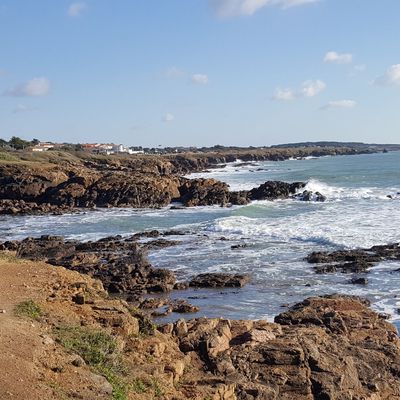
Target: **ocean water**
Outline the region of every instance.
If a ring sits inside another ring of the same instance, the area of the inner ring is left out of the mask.
[[[72,215],[52,216],[0,217],[0,240],[17,239],[45,234],[55,234],[82,240],[91,240],[115,234],[127,235],[150,229],[168,230],[175,229],[186,232],[185,236],[170,237],[182,242],[176,246],[151,252],[149,256],[153,265],[174,270],[179,280],[186,280],[199,273],[214,272],[249,273],[252,277],[251,283],[241,289],[174,291],[170,297],[187,299],[202,309],[196,316],[254,319],[271,319],[289,306],[310,296],[337,293],[357,295],[368,298],[375,310],[390,314],[391,320],[400,326],[400,270],[400,262],[383,262],[371,269],[367,276],[370,282],[365,286],[348,284],[353,274],[315,275],[311,265],[304,262],[304,256],[313,251],[358,248],[400,241],[400,152],[381,154],[312,158],[279,162],[259,162],[244,166],[238,162],[204,173],[191,175],[191,177],[212,177],[228,183],[232,190],[249,189],[269,180],[307,181],[307,189],[322,192],[328,199],[325,203],[303,202],[294,200],[264,201],[230,208],[206,207],[173,210],[169,207],[158,210],[110,209]],[[244,248],[232,250],[231,245],[246,244]],[[177,319],[181,315],[170,315],[166,320]]]

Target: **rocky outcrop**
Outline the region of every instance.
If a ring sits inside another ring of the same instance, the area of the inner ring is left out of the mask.
[[[253,189],[249,191],[249,196],[251,200],[270,200],[283,199],[287,198],[296,193],[297,190],[305,186],[305,183],[301,182],[288,183],[279,181],[268,181],[258,187]]]
[[[370,310],[366,301],[359,298],[338,295],[309,298],[276,317],[275,322],[200,318],[188,321],[182,320],[157,327],[146,316],[123,300],[109,298],[99,282],[76,272],[51,266],[42,262],[1,257],[0,303],[5,310],[0,315],[0,362],[3,368],[0,378],[0,398],[43,399],[64,397],[94,399],[109,399],[112,393],[118,393],[120,399],[145,400],[161,399],[168,400],[201,399],[224,400],[314,400],[318,399],[357,400],[395,400],[400,398],[400,341],[393,326],[385,321],[385,317]],[[16,305],[26,303],[34,305],[42,314],[33,320],[31,316],[18,317],[12,314]],[[113,241],[102,241],[101,248],[114,247]],[[163,305],[159,298],[148,304]]]
[[[293,196],[294,199],[302,201],[307,201],[324,202],[327,200],[326,196],[325,196],[319,192],[314,192],[306,190],[304,192],[298,193]]]
[[[394,244],[382,245],[374,246],[368,249],[344,250],[329,252],[313,252],[306,257],[306,262],[313,264],[318,264],[314,268],[317,273],[333,273],[337,272],[350,273],[368,272],[368,269],[373,266],[382,261],[387,261],[400,260],[400,246],[398,242]]]
[[[228,204],[230,200],[229,191],[229,186],[225,183],[212,179],[191,179],[184,182],[179,189],[180,193],[179,201],[183,203],[186,206],[196,206],[219,205],[224,206]]]
[[[0,245],[0,250],[16,250],[18,257],[36,261],[42,260],[54,265],[60,266],[86,274],[101,281],[106,289],[112,293],[124,293],[139,297],[141,293],[164,292],[172,290],[176,281],[174,274],[170,270],[151,267],[144,248],[136,242],[138,236],[124,239],[118,236],[102,239],[96,242],[80,242],[73,240],[66,240],[62,237],[56,236],[43,236],[39,238],[28,238],[20,242],[6,242]]]
[[[250,281],[250,276],[245,274],[237,274],[215,273],[204,273],[198,275],[192,279],[189,283],[190,287],[214,288],[235,287],[242,287]]]
[[[310,298],[275,318],[275,324],[264,321],[232,321],[221,319],[199,319],[186,322],[181,320],[174,324],[161,327],[161,332],[171,332],[177,339],[181,351],[186,354],[196,353],[212,373],[226,384],[234,384],[234,399],[242,400],[253,399],[276,399],[301,400],[324,399],[395,399],[400,397],[400,342],[394,327],[386,322],[383,317],[369,310],[365,301],[355,298],[336,296],[329,296],[320,298]]]

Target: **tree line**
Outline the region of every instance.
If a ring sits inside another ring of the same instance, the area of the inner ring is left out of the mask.
[[[0,147],[5,148],[11,148],[17,150],[22,150],[28,147],[30,147],[38,144],[41,142],[37,139],[32,139],[31,141],[27,141],[16,136],[14,136],[8,141],[1,138],[0,139]]]

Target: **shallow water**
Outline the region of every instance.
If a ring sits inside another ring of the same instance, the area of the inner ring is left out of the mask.
[[[193,290],[173,293],[174,298],[192,298],[188,300],[202,308],[196,316],[222,316],[230,318],[271,318],[292,304],[310,296],[334,293],[354,294],[370,298],[374,309],[391,314],[392,321],[400,321],[400,271],[400,262],[381,263],[368,274],[369,283],[366,287],[348,284],[353,274],[315,275],[311,266],[302,260],[310,251],[363,247],[400,241],[400,198],[393,200],[386,197],[390,194],[395,197],[400,190],[400,152],[383,154],[314,158],[303,160],[289,160],[281,162],[261,162],[245,166],[230,165],[207,173],[191,175],[212,177],[227,182],[232,190],[249,189],[269,180],[308,181],[307,189],[320,192],[329,198],[326,203],[313,203],[288,200],[272,202],[262,201],[245,206],[228,208],[206,207],[178,210],[144,210],[110,209],[74,215],[54,216],[0,217],[0,238],[4,240],[49,234],[56,234],[83,240],[96,239],[110,235],[121,234],[126,235],[150,229],[180,229],[188,234],[170,238],[182,241],[179,246],[153,251],[149,256],[155,266],[170,268],[183,280],[202,272],[244,272],[252,274],[252,283],[239,290]],[[247,247],[232,251],[231,245],[246,242]]]

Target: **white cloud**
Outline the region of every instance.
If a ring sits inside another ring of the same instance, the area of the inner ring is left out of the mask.
[[[252,15],[260,9],[267,6],[279,6],[284,9],[318,2],[320,0],[208,0],[211,6],[217,15],[222,18],[226,18],[244,15],[248,16]]]
[[[353,55],[349,53],[338,53],[334,51],[329,51],[331,52],[327,52],[325,56],[323,61],[326,63],[347,64],[352,63],[353,59]]]
[[[207,85],[209,81],[208,76],[204,74],[193,74],[191,78],[192,83],[200,85]]]
[[[47,78],[43,77],[36,77],[25,83],[17,86],[5,92],[5,95],[19,97],[34,97],[43,96],[48,94],[50,90],[50,82]]]
[[[163,122],[168,123],[169,123],[175,120],[175,116],[174,115],[170,113],[166,113],[163,117],[162,120]]]
[[[319,0],[281,0],[277,2],[277,3],[281,4],[283,9],[287,9],[293,7],[309,4],[315,3],[321,1]]]
[[[170,79],[178,79],[184,76],[185,75],[185,71],[179,68],[175,67],[171,67],[167,69],[165,73],[165,76]]]
[[[87,8],[87,4],[83,2],[76,2],[78,3],[74,3],[70,4],[69,9],[68,7],[67,15],[71,17],[79,17]]]
[[[274,100],[283,101],[287,101],[294,100],[296,96],[296,93],[290,88],[277,88],[275,91],[273,98]]]
[[[275,92],[272,98],[273,100],[286,101],[290,101],[299,98],[308,98],[313,97],[317,95],[326,89],[327,85],[323,81],[319,80],[310,80],[303,82],[302,87],[299,91],[292,88],[276,88]]]
[[[347,100],[342,100],[330,101],[329,103],[322,107],[322,109],[326,110],[327,109],[336,109],[334,108],[350,109],[356,107],[357,103],[353,100],[349,100],[345,99]]]
[[[303,83],[301,91],[301,95],[304,97],[313,97],[317,95],[325,89],[327,85],[322,81],[320,80],[311,81],[313,80],[308,80]]]
[[[374,82],[374,83],[378,85],[389,86],[400,86],[400,64],[396,64],[391,66],[390,66],[385,73],[385,74],[377,78]]]

